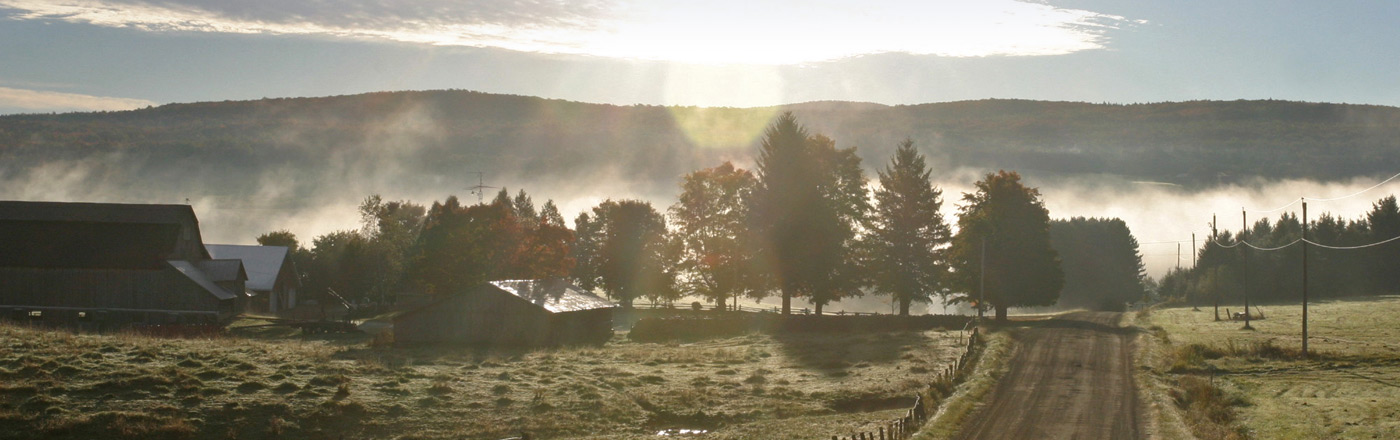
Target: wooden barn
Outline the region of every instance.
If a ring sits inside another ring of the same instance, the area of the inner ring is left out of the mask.
[[[251,299],[249,309],[276,314],[288,311],[297,306],[297,291],[301,286],[300,278],[291,260],[289,248],[281,246],[237,245],[219,245],[211,244],[205,246],[211,256],[216,259],[233,259],[242,261],[248,276],[245,288],[254,295]]]
[[[161,205],[0,201],[0,312],[6,318],[37,323],[96,329],[119,328],[134,324],[225,324],[241,311],[247,274],[239,260],[213,260],[203,245],[194,211],[187,205]]]
[[[400,344],[451,343],[504,346],[537,346],[571,344],[602,344],[611,337],[613,304],[562,280],[515,280],[493,282],[470,288],[400,315],[394,319],[394,340]]]

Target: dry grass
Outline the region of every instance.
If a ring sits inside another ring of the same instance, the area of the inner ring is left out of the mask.
[[[545,438],[653,438],[656,431],[667,428],[701,428],[714,430],[705,438],[825,438],[896,417],[916,392],[960,352],[955,334],[935,331],[849,335],[772,336],[752,335],[684,344],[635,343],[618,336],[606,346],[533,350],[491,350],[456,347],[398,349],[374,343],[369,336],[308,336],[273,330],[242,331],[218,340],[168,340],[130,335],[92,335],[0,325],[0,437],[177,439],[192,438],[504,438],[526,431]]]
[[[1188,308],[1173,308],[1155,311],[1144,323],[1161,327],[1154,338],[1163,348],[1156,367],[1172,386],[1173,397],[1184,397],[1186,418],[1200,438],[1400,438],[1400,296],[1360,300],[1328,301],[1310,306],[1310,357],[1304,358],[1301,353],[1300,306],[1278,306],[1264,307],[1269,319],[1253,322],[1254,330],[1241,330],[1241,322],[1214,322],[1211,310],[1192,311]],[[1221,410],[1211,403],[1194,410],[1191,402],[1209,401],[1210,394],[1199,390],[1199,382],[1209,383],[1212,377],[1222,393],[1217,400],[1233,411],[1233,418],[1219,430],[1199,430],[1203,420],[1220,420]]]

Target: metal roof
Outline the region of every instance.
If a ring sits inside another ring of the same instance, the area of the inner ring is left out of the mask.
[[[247,274],[247,280],[246,285],[248,289],[258,291],[272,291],[289,252],[288,248],[284,246],[228,245],[212,245],[204,245],[211,256],[217,259],[237,259],[242,261]]]
[[[559,313],[594,309],[613,308],[614,304],[567,282],[560,280],[507,280],[490,282],[496,287],[508,293],[526,300],[552,313]]]
[[[169,260],[166,262],[214,296],[222,300],[235,299],[236,296],[220,287],[214,282],[202,271],[191,262],[179,260]]]

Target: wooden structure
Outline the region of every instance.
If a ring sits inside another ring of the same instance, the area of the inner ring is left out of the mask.
[[[197,218],[189,205],[159,205],[1,201],[0,206],[0,310],[5,318],[46,325],[62,325],[94,329],[119,328],[135,324],[223,324],[239,313],[247,296],[242,293],[247,276],[240,260],[213,260],[202,244]]]
[[[604,343],[611,337],[613,304],[562,280],[516,280],[491,282],[469,288],[400,315],[394,319],[394,341],[399,344],[448,343],[505,346],[535,346],[569,344]]]
[[[248,275],[246,289],[253,294],[248,309],[276,314],[288,311],[297,305],[297,291],[302,286],[297,271],[291,260],[289,248],[282,246],[234,245],[211,245],[204,245],[209,254],[216,259],[232,259],[241,260]]]

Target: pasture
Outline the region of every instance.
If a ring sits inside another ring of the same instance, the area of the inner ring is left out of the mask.
[[[1206,306],[1195,312],[1188,307],[1159,309],[1139,318],[1139,325],[1154,331],[1153,340],[1157,341],[1158,361],[1149,366],[1169,381],[1181,384],[1211,384],[1222,393],[1212,398],[1224,404],[1202,414],[1219,417],[1223,407],[1234,413],[1224,427],[1192,426],[1198,438],[1300,439],[1305,438],[1400,438],[1400,296],[1384,296],[1365,299],[1328,300],[1310,305],[1310,358],[1301,358],[1301,305],[1275,305],[1263,307],[1267,319],[1253,321],[1254,330],[1242,330],[1242,321],[1213,321],[1213,311]],[[1161,401],[1190,401],[1194,392],[1179,387]],[[1196,424],[1188,413],[1184,418],[1189,426]]]
[[[747,335],[687,343],[637,343],[619,333],[606,346],[523,350],[446,347],[395,348],[377,345],[367,336],[332,336],[234,329],[230,336],[211,339],[162,339],[129,334],[99,335],[0,324],[0,437],[175,439],[196,438],[508,438],[524,432],[543,438],[656,438],[659,431],[675,428],[708,430],[710,439],[769,438],[823,438],[864,429],[904,414],[916,393],[962,352],[959,332],[921,331],[854,334]]]

